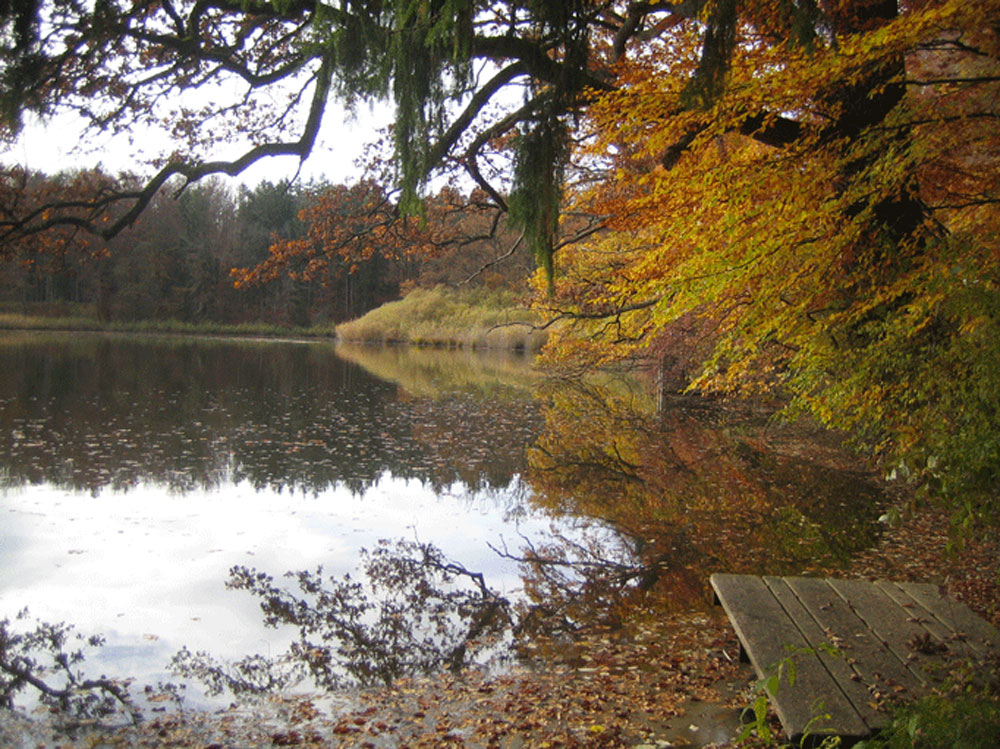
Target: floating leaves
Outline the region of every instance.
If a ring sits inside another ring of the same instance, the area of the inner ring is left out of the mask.
[[[73,346],[30,344],[0,349],[0,365],[15,391],[0,393],[4,431],[0,432],[0,452],[8,456],[3,480],[12,484],[45,482],[94,493],[106,489],[126,491],[142,483],[160,484],[178,492],[216,487],[225,482],[246,481],[258,490],[317,492],[343,484],[360,493],[387,473],[444,488],[459,480],[474,488],[509,485],[513,476],[523,473],[525,446],[536,435],[540,418],[527,393],[508,393],[503,403],[465,392],[438,397],[399,397],[398,388],[335,356],[332,347],[279,344],[257,344],[94,338],[77,339]],[[40,371],[64,372],[58,379],[35,376]]]

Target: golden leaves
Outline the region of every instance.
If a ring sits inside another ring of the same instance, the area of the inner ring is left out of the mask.
[[[710,110],[685,110],[682,102],[694,39],[684,36],[617,68],[620,89],[597,96],[586,114],[593,135],[583,155],[604,168],[604,180],[575,195],[575,209],[605,216],[608,231],[562,253],[553,305],[574,323],[559,332],[550,358],[578,356],[591,363],[671,350],[660,344],[681,321],[702,318],[697,335],[710,338],[712,347],[692,385],[708,391],[752,393],[781,386],[825,424],[864,428],[874,450],[892,449],[920,464],[948,453],[953,464],[975,466],[967,475],[993,475],[1000,456],[983,427],[995,406],[986,374],[999,352],[986,340],[1000,325],[995,293],[1000,281],[1000,124],[994,107],[1000,93],[999,35],[986,19],[1000,20],[1000,1],[982,3],[932,2],[905,9],[892,19],[847,14],[806,48],[767,37],[763,7],[752,6],[728,70],[725,88]]]

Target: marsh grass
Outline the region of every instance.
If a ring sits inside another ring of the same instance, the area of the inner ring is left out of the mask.
[[[546,340],[546,333],[537,329],[537,316],[530,311],[519,307],[514,292],[486,289],[454,290],[439,286],[432,289],[416,289],[400,300],[388,303],[355,320],[336,326],[337,335],[340,340],[371,343],[407,343],[420,345],[538,351]]]

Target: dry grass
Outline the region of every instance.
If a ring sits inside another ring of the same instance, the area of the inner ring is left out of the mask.
[[[454,347],[489,348],[536,351],[544,344],[547,334],[537,329],[537,317],[530,311],[519,307],[513,293],[486,289],[458,291],[439,286],[432,289],[416,289],[400,300],[388,303],[355,320],[337,326],[337,335],[340,340],[375,343],[402,343]]]

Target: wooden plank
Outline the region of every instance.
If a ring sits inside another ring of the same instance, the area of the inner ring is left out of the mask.
[[[865,716],[874,714],[872,727],[880,727],[888,721],[879,709],[887,697],[916,696],[923,692],[926,678],[916,670],[908,668],[905,662],[892,652],[880,636],[869,628],[853,607],[835,590],[830,581],[813,578],[788,578],[787,583],[802,600],[826,635],[826,639],[843,653],[846,660],[858,677],[858,683],[864,690],[863,694],[853,689],[850,693],[852,700],[863,700],[863,704],[854,702],[856,708]]]
[[[966,605],[948,596],[937,586],[929,584],[909,583],[893,583],[908,594],[927,611],[953,631],[956,636],[963,638],[978,655],[982,656],[988,653],[1000,651],[1000,632],[988,622],[976,614]]]
[[[867,735],[868,726],[837,686],[836,682],[783,607],[760,577],[716,574],[710,580],[759,677],[767,678],[778,664],[790,657],[795,663],[796,676],[794,686],[788,683],[787,672],[772,700],[775,709],[789,737],[795,740],[813,728],[815,700],[821,694],[826,702],[825,709],[834,718],[837,731],[850,736]]]
[[[827,582],[847,603],[882,643],[922,682],[939,684],[944,674],[945,661],[941,656],[922,651],[919,658],[914,657],[915,649],[913,644],[926,637],[932,641],[939,642],[926,627],[888,597],[884,592],[868,581],[831,579]]]
[[[794,742],[808,729],[810,734],[834,733],[849,739],[865,736],[888,721],[880,706],[886,698],[919,696],[945,676],[950,662],[959,657],[980,660],[989,652],[1000,652],[1000,632],[965,606],[947,597],[936,585],[809,578],[715,574],[710,579],[718,601],[723,605],[758,676],[768,678],[775,665],[792,657],[797,672],[794,687],[784,679],[772,701],[788,735]],[[809,724],[817,712],[814,700],[820,697],[830,718],[827,725]],[[828,653],[823,646],[832,643],[839,652]]]
[[[957,635],[954,627],[944,622],[921,604],[902,588],[892,582],[876,580],[875,585],[902,608],[906,610],[907,620],[922,625],[933,637],[926,642],[939,643],[947,649],[940,654],[947,656],[956,656],[963,659],[976,658],[978,654],[974,646]],[[942,608],[947,604],[947,600],[940,592],[934,591],[934,607]],[[919,648],[910,642],[911,651],[906,657],[911,660],[915,660],[920,656]]]
[[[865,658],[858,650],[863,645],[875,642],[860,643],[854,638],[843,635],[845,629],[837,627],[830,610],[832,605],[843,600],[828,586],[823,584],[817,589],[813,588],[810,580],[803,578],[784,578],[764,576],[764,581],[815,651],[841,692],[864,722],[867,730],[852,737],[859,738],[888,723],[887,715],[879,710],[864,679],[865,671],[863,664],[857,662]],[[840,735],[844,735],[842,725],[832,711],[829,723]],[[824,694],[816,697],[826,703],[831,699]],[[826,644],[839,652],[833,653],[822,645]],[[797,583],[798,591],[792,582]]]

